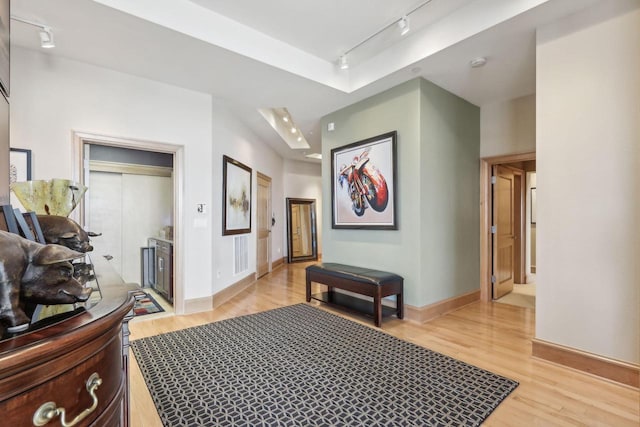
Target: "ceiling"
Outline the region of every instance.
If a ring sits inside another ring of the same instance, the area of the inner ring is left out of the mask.
[[[478,106],[535,93],[535,28],[603,0],[348,0],[265,0],[13,0],[12,15],[46,24],[53,29],[56,47],[41,52],[84,62],[210,94],[223,101],[253,132],[285,158],[308,161],[303,154],[320,151],[320,117],[420,75]],[[263,118],[258,108],[286,107],[311,146],[308,150],[292,150]],[[37,29],[12,20],[12,45],[40,50]],[[402,38],[395,24],[402,16],[417,8],[409,17],[412,30]],[[469,60],[483,55],[489,62],[482,68],[469,68]],[[346,51],[350,60],[350,70],[340,70],[336,61]]]

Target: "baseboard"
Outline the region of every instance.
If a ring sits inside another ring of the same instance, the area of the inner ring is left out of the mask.
[[[209,309],[215,309],[246,289],[253,283],[255,282],[255,273],[251,273],[251,274],[216,293],[212,296],[213,300],[211,306],[210,304]]]
[[[207,297],[198,298],[186,300],[184,302],[184,314],[189,314],[211,310],[212,304],[212,295]]]
[[[619,361],[572,348],[563,346],[538,339],[532,339],[532,356],[536,358],[555,363],[623,384],[635,388],[640,388],[640,365]]]
[[[476,301],[480,299],[480,289],[441,301],[422,307],[416,307],[408,305],[405,305],[405,317],[406,319],[420,323],[424,323]]]
[[[285,263],[285,257],[282,257],[274,261],[272,261],[272,271],[277,268],[284,265]]]

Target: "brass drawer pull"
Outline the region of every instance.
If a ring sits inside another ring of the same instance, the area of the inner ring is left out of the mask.
[[[38,410],[34,413],[33,420],[33,426],[43,426],[57,416],[60,416],[60,422],[63,427],[70,427],[75,425],[84,419],[96,409],[98,405],[98,398],[96,394],[97,388],[102,384],[102,380],[98,374],[94,372],[87,381],[86,388],[93,400],[92,406],[86,409],[78,415],[70,422],[66,422],[65,417],[66,412],[64,408],[57,408],[57,405],[53,402],[48,402],[40,406]]]

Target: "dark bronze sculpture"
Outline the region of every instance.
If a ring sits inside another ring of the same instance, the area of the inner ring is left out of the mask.
[[[10,333],[21,331],[28,328],[30,319],[23,309],[25,303],[44,304],[67,304],[86,301],[92,292],[92,288],[84,288],[74,277],[74,268],[70,261],[85,255],[60,245],[43,245],[23,238],[15,234],[0,231],[0,336],[4,327]]]
[[[91,232],[87,232],[81,228],[79,224],[67,217],[52,215],[37,215],[38,220],[46,242],[52,244],[58,244],[79,252],[89,252],[93,250],[89,237],[93,237],[101,235]]]

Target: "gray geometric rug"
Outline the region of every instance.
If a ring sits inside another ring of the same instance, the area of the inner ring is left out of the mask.
[[[168,427],[191,426],[479,426],[517,386],[516,382],[305,304],[290,306],[133,341],[132,347],[163,424]]]

